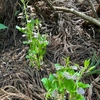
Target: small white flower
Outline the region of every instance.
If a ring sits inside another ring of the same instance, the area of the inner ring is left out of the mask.
[[[79,87],[77,90],[77,93],[83,95],[85,94],[85,92],[83,88]]]
[[[34,35],[35,38],[38,38],[38,35]]]
[[[42,35],[43,38],[45,35]]]
[[[43,65],[43,61],[39,64],[42,65]]]
[[[39,26],[42,27],[42,24],[40,22]]]
[[[22,30],[25,30],[25,27],[22,27]]]
[[[34,37],[37,38],[38,37],[38,33],[37,32],[33,32]]]
[[[33,32],[34,36],[35,35],[39,34],[37,32]]]
[[[30,21],[32,20],[27,20],[28,23],[32,22]]]
[[[38,26],[35,26],[36,29],[38,29]]]
[[[25,33],[24,35],[23,33],[22,37],[26,37]]]

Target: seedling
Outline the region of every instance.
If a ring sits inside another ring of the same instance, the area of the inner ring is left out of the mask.
[[[44,78],[40,81],[42,81],[44,86],[47,91],[46,96],[46,100],[48,100],[48,98],[53,98],[55,100],[65,100],[65,94],[68,93],[69,95],[68,100],[85,100],[84,93],[85,93],[84,89],[89,87],[89,84],[85,84],[81,82],[81,80],[82,76],[87,69],[90,63],[90,60],[85,60],[84,65],[84,67],[78,71],[79,67],[78,69],[78,66],[70,66],[70,63],[69,58],[66,59],[67,63],[66,61],[66,66],[62,66],[59,64],[55,64],[56,72],[57,73],[51,74],[50,73],[49,78]]]
[[[27,41],[23,41],[23,44],[28,44],[29,46],[28,55],[26,55],[26,58],[30,60],[30,65],[38,68],[39,70],[40,68],[40,67],[43,63],[43,57],[46,51],[46,47],[48,43],[47,38],[46,40],[46,35],[41,35],[39,32],[39,27],[41,23],[40,22],[38,19],[34,20],[35,19],[28,20],[28,14],[27,16],[25,1],[23,0],[21,0],[24,6],[24,10],[26,18],[26,26],[21,28],[22,27],[16,26],[17,29],[23,33],[25,34],[22,36],[26,36],[27,37]]]

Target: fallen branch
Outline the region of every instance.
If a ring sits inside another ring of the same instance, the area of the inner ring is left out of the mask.
[[[44,2],[46,2],[49,7],[55,11],[60,11],[72,13],[90,22],[100,27],[100,21],[96,19],[97,18],[99,19],[93,6],[91,2],[91,0],[88,0],[89,3],[95,16],[96,18],[95,18],[94,18],[83,13],[77,11],[72,8],[71,9],[63,7],[57,7],[52,5],[48,0],[44,0]],[[97,1],[99,0],[95,0]]]
[[[83,13],[77,11],[72,8],[71,9],[63,7],[56,7],[54,6],[55,11],[61,11],[65,12],[72,13],[88,21],[100,27],[100,21],[94,18]]]

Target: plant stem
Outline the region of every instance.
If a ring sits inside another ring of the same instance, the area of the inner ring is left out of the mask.
[[[22,2],[24,7],[24,11],[26,20],[27,23],[28,20],[28,16],[26,11],[26,7],[25,0],[22,1],[24,2]]]

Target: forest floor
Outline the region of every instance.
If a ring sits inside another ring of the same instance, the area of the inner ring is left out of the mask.
[[[72,64],[76,63],[80,65],[81,66],[83,66],[83,64],[86,59],[90,59],[93,63],[95,66],[97,63],[96,70],[100,69],[100,64],[98,64],[98,63],[100,59],[100,33],[99,29],[100,28],[95,25],[91,24],[89,25],[85,25],[85,20],[72,13],[67,13],[60,11],[56,12],[50,9],[48,9],[48,5],[41,0],[42,1],[37,1],[36,3],[40,10],[33,8],[34,4],[30,3],[27,9],[27,10],[29,14],[30,18],[37,18],[41,20],[42,26],[40,29],[40,33],[43,34],[48,34],[48,38],[49,43],[47,47],[45,56],[44,57],[44,64],[41,68],[41,70],[37,70],[36,68],[29,66],[29,60],[25,58],[26,55],[29,48],[28,46],[23,44],[22,41],[26,39],[22,37],[22,33],[19,32],[14,26],[18,25],[21,26],[26,23],[22,20],[21,11],[19,15],[13,17],[12,19],[8,13],[8,17],[6,16],[4,23],[6,26],[8,22],[9,28],[8,30],[1,30],[0,33],[0,100],[44,100],[44,96],[45,90],[42,84],[41,79],[45,77],[48,77],[49,74],[54,72],[54,64],[58,63],[62,65],[66,65],[63,58],[70,57]],[[100,76],[99,74],[95,72],[95,73],[83,78],[82,81],[91,85],[91,88],[86,89],[85,94],[86,100],[100,100]],[[92,12],[90,7],[87,2],[82,4],[78,2],[75,2],[75,0],[53,0],[52,3],[53,6],[70,8],[74,8],[74,9],[90,16],[92,16]],[[98,3],[94,2],[94,6],[98,5],[96,4]],[[12,6],[11,3],[10,6]],[[12,0],[7,0],[10,1]]]

